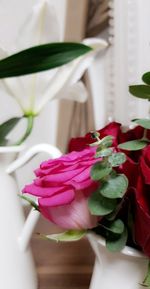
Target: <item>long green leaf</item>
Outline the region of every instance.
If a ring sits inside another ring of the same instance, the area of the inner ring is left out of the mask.
[[[3,78],[17,76],[34,73],[50,69],[61,66],[88,52],[92,51],[92,48],[80,43],[71,43],[53,43],[36,46],[22,51],[6,58],[0,61],[0,78]]]
[[[11,132],[11,131],[18,123],[21,119],[21,117],[15,117],[17,118],[12,118],[5,122],[0,125],[0,145],[4,145],[2,144],[5,143],[5,139],[9,132]]]
[[[66,231],[62,233],[47,235],[40,234],[40,236],[47,239],[51,241],[64,242],[68,242],[77,241],[84,237],[86,233],[86,230],[70,230]]]
[[[20,198],[28,202],[35,210],[39,211],[39,207],[37,203],[32,199],[29,197],[25,195],[18,195]]]

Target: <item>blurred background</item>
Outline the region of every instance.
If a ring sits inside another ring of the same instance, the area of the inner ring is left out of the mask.
[[[140,82],[142,73],[149,70],[150,64],[150,39],[149,30],[150,22],[149,18],[150,4],[150,0],[127,0],[125,1],[117,0],[46,0],[51,6],[53,16],[58,25],[59,37],[60,41],[75,41],[79,42],[85,38],[90,37],[95,37],[102,38],[108,41],[108,48],[104,51],[99,53],[90,67],[83,77],[82,81],[84,82],[88,91],[88,100],[84,103],[79,103],[68,100],[55,100],[47,104],[40,115],[36,120],[33,132],[26,142],[27,148],[36,143],[50,143],[58,146],[62,152],[67,151],[68,140],[72,137],[83,135],[90,130],[99,129],[109,121],[114,120],[122,123],[126,126],[130,125],[130,120],[136,117],[141,117],[148,114],[147,104],[141,100],[134,99],[128,92],[128,85]],[[57,288],[66,288],[83,289],[88,288],[94,257],[86,241],[82,241],[78,244],[68,245],[46,244],[42,241],[37,240],[33,238],[33,248],[42,282],[40,289]],[[16,43],[16,37],[22,37],[20,29],[33,8],[39,3],[45,0],[10,0],[0,0],[0,47],[9,50],[13,50]],[[7,95],[6,91],[0,88],[0,123],[9,118],[20,114],[19,108],[11,97]],[[34,177],[32,171],[38,166],[40,161],[48,157],[42,154],[40,156],[18,171],[17,176],[20,189]],[[44,231],[48,229],[48,224],[41,219],[36,230]],[[22,128],[24,124],[15,132],[17,135]],[[50,26],[49,32],[54,33]],[[65,259],[66,267],[62,265]],[[47,252],[51,252],[49,256]]]

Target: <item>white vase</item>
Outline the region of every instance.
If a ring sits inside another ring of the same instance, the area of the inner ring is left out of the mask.
[[[19,152],[23,150],[24,146],[12,147],[0,147],[0,289],[37,289],[38,287],[37,276],[31,252],[28,244],[35,225],[39,217],[39,211],[32,210],[25,223],[21,202],[21,201],[17,194],[19,193],[14,174],[15,170],[23,165],[36,154],[43,151],[49,153],[53,157],[57,157],[62,154],[55,148],[49,145],[41,144],[42,145],[37,145],[29,149],[24,155],[17,159],[16,158]]]
[[[147,272],[148,260],[142,253],[134,249],[127,246],[120,252],[112,253],[107,250],[105,246],[105,241],[102,237],[92,233],[88,235],[88,239],[94,251],[96,256],[94,268],[92,277],[90,285],[90,289],[101,289],[99,288],[106,289],[142,289],[143,287],[141,284]]]

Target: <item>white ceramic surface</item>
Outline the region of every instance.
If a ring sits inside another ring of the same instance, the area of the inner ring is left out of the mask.
[[[93,273],[90,285],[90,289],[141,289],[144,287],[140,285],[144,279],[145,275],[147,271],[148,260],[143,254],[136,250],[126,246],[121,252],[116,253],[112,253],[108,251],[105,247],[105,240],[100,236],[91,233],[88,235],[88,239],[95,253],[96,257]]]
[[[16,147],[0,147],[0,192],[1,196],[0,207],[0,278],[0,289],[38,289],[37,277],[31,252],[28,244],[33,230],[39,217],[39,213],[35,210],[31,210],[26,222],[25,222],[20,199],[17,194],[19,193],[14,174],[13,174],[15,170],[22,166],[36,154],[42,152],[47,152],[52,157],[59,157],[61,154],[59,150],[51,145],[41,144],[42,145],[37,145],[29,149],[24,155],[17,159],[16,158],[18,153],[24,149],[24,146]]]

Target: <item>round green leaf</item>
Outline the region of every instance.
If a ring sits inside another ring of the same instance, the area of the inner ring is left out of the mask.
[[[142,127],[146,129],[150,129],[150,119],[135,119],[131,121],[134,122]]]
[[[120,143],[118,147],[121,149],[128,150],[130,151],[131,150],[133,151],[140,150],[147,146],[148,142],[148,141],[140,139],[139,140],[135,140],[129,141],[121,144]]]
[[[101,145],[104,147],[110,147],[112,145],[113,141],[113,136],[107,136],[102,139],[101,140]]]
[[[92,215],[102,216],[106,215],[110,213],[116,208],[117,204],[117,200],[115,199],[109,199],[102,196],[99,192],[100,191],[97,191],[93,193],[89,199],[88,204],[90,211]]]
[[[107,225],[107,230],[111,231],[113,233],[118,234],[122,234],[124,230],[124,224],[122,220],[118,219],[112,222],[111,223],[108,227]]]
[[[150,100],[150,86],[146,85],[132,85],[134,86],[130,86],[129,89],[130,93],[136,97],[139,98],[146,99]]]
[[[126,157],[124,153],[114,153],[110,156],[109,156],[108,160],[114,168],[115,167],[116,167],[120,165],[126,161]]]
[[[98,162],[94,165],[93,166],[91,170],[91,178],[94,180],[99,180],[109,175],[112,169],[108,164],[109,163],[104,162],[100,161],[102,162]]]
[[[117,238],[108,238],[106,241],[106,247],[109,251],[114,252],[120,251],[125,247],[127,240],[128,235],[127,230],[125,227],[124,230],[122,234]]]
[[[113,149],[109,148],[104,149],[98,148],[96,152],[96,153],[95,157],[98,158],[99,157],[103,157],[110,156],[112,152],[112,150]]]
[[[100,191],[101,195],[102,195],[107,198],[111,198],[113,199],[118,198],[122,198],[126,191],[128,187],[128,181],[125,175],[121,174],[119,175],[114,176],[110,176],[110,178],[101,185]]]
[[[150,72],[146,72],[142,77],[143,82],[149,85],[150,85]]]

